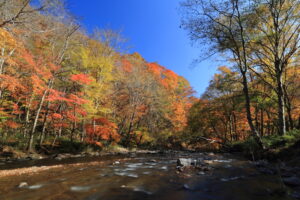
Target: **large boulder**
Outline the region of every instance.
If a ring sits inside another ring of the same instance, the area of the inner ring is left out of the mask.
[[[203,164],[203,159],[186,158],[185,158],[179,158],[177,161],[177,166],[182,167],[187,167],[201,165]]]

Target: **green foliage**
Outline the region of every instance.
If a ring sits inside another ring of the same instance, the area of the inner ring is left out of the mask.
[[[234,142],[230,145],[230,151],[237,152],[241,152],[246,156],[253,158],[251,159],[256,159],[261,156],[267,152],[273,152],[270,154],[266,154],[266,156],[272,157],[276,157],[275,154],[281,155],[280,154],[280,152],[290,148],[300,141],[300,130],[295,129],[288,132],[284,136],[274,135],[266,136],[262,137],[262,141],[264,145],[266,148],[265,152],[261,149],[253,137],[249,137],[247,140]]]
[[[267,136],[262,138],[264,144],[269,148],[273,148],[288,147],[292,145],[297,141],[300,139],[300,130],[295,129],[288,132],[284,135],[283,136],[275,135]]]
[[[128,149],[123,147],[123,146],[116,144],[111,144],[108,146],[104,147],[102,151],[106,152],[110,152],[111,154],[111,152],[116,153],[124,153],[128,152]]]
[[[249,155],[253,155],[257,153],[262,150],[261,149],[259,145],[258,145],[256,141],[253,137],[249,137],[247,140],[243,141],[239,141],[235,142],[230,145],[231,147],[230,146],[231,151],[243,152],[244,154]]]
[[[3,134],[7,136],[5,137],[0,137],[0,146],[10,146],[14,148],[14,149],[21,150],[25,150],[28,140],[24,136],[24,135],[18,132],[13,135],[7,134]]]

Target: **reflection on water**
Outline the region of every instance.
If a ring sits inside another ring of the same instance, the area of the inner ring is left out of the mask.
[[[258,172],[249,162],[233,158],[232,156],[198,154],[197,153],[181,155],[176,154],[160,155],[141,155],[129,159],[113,157],[109,158],[98,158],[93,160],[101,159],[105,161],[100,164],[86,167],[65,167],[37,173],[32,175],[25,175],[14,177],[7,177],[0,179],[0,199],[24,200],[51,199],[74,199],[92,200],[103,199],[107,200],[114,199],[169,199],[176,200],[189,199],[194,200],[198,199],[209,200],[278,200],[292,199],[275,192],[281,189],[281,185],[278,177],[274,175],[264,175]],[[200,158],[208,162],[213,169],[209,171],[189,170],[182,172],[176,171],[176,161],[178,157]],[[21,188],[17,186],[22,182],[27,182],[28,186]]]

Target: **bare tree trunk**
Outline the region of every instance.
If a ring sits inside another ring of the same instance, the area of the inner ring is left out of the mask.
[[[27,134],[29,127],[28,128],[29,124],[29,121],[30,109],[32,102],[34,98],[34,94],[33,92],[29,101],[29,103],[26,110],[25,124],[23,133],[24,139],[27,135]]]
[[[243,79],[243,90],[245,98],[245,105],[247,116],[247,120],[251,130],[253,136],[256,141],[259,145],[260,147],[264,148],[263,144],[261,140],[261,136],[257,130],[255,128],[253,124],[253,122],[251,114],[251,108],[249,92],[247,79],[246,74],[247,73],[242,73]]]
[[[83,142],[85,137],[86,137],[85,125],[85,121],[83,118],[82,123],[82,131],[81,138],[81,142]]]
[[[42,131],[40,135],[40,138],[39,145],[42,145],[43,141],[45,137],[45,133],[47,124],[47,119],[49,111],[50,101],[48,101],[45,115],[43,121],[43,126]]]
[[[262,108],[261,111],[260,122],[261,120],[260,124],[261,122],[260,127],[261,127],[260,130],[261,136],[265,135],[264,134],[264,113]]]
[[[127,145],[131,144],[130,143],[131,137],[131,133],[133,125],[133,121],[135,116],[135,111],[134,111],[131,116],[128,130],[127,135],[128,138]]]
[[[38,120],[45,98],[46,97],[49,90],[52,85],[53,81],[53,79],[51,79],[48,84],[48,88],[46,88],[40,101],[38,109],[36,113],[36,114],[30,135],[27,148],[28,151],[32,151],[33,141],[36,128]]]

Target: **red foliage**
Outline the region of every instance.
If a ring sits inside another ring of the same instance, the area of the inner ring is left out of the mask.
[[[63,118],[61,114],[55,113],[54,112],[51,116],[51,118],[56,119],[62,119]]]
[[[147,63],[148,70],[155,75],[155,76],[160,77],[162,72],[164,69],[164,68],[156,63]]]
[[[122,61],[122,67],[125,72],[132,72],[132,65],[128,60],[124,59],[122,59],[121,63]]]
[[[89,77],[88,75],[84,74],[73,74],[75,75],[71,75],[70,79],[73,81],[83,85],[87,85],[92,81]]]
[[[120,136],[117,132],[117,126],[115,123],[111,122],[105,118],[97,118],[99,119],[94,119],[94,123],[96,124],[86,124],[85,127],[86,132],[88,137],[88,141],[92,141],[94,142],[99,140],[106,140],[119,141]]]
[[[5,126],[9,128],[15,129],[20,127],[20,124],[17,123],[11,120],[9,120],[5,122]]]

